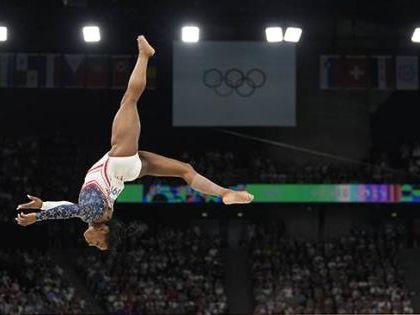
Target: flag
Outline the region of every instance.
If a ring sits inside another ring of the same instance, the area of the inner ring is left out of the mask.
[[[85,85],[85,59],[84,55],[78,54],[66,54],[63,56],[62,71],[62,86],[66,88],[83,88]]]
[[[44,88],[57,88],[61,87],[61,70],[62,56],[58,54],[41,54],[39,57],[41,66],[39,71],[38,78],[39,87]]]
[[[397,76],[396,86],[398,90],[417,90],[419,86],[418,73],[418,56],[396,56],[396,78]]]
[[[149,62],[149,64],[147,70],[147,84],[146,88],[150,90],[155,90],[157,87],[157,66],[155,60],[157,59],[151,59]]]
[[[104,55],[88,55],[85,61],[86,63],[86,88],[107,88],[109,85],[109,60],[108,56]]]
[[[343,59],[341,56],[333,55],[322,55],[320,58],[320,89],[337,89],[342,87],[343,83]]]
[[[111,87],[115,89],[121,89],[126,88],[132,70],[134,65],[134,57],[129,55],[114,55],[111,62],[112,66],[112,78]]]
[[[15,58],[15,54],[9,53],[3,53],[1,54],[0,55],[0,87],[11,87],[13,86],[14,78]]]
[[[395,88],[395,70],[393,58],[390,56],[373,56],[369,59],[370,67],[370,85],[373,89],[384,90]]]
[[[369,81],[368,70],[368,60],[366,56],[346,56],[344,59],[344,87],[347,89],[367,89]]]
[[[43,66],[39,54],[22,54],[20,53],[16,55],[16,63],[15,82],[15,86],[18,87],[37,88],[39,83],[39,74]]]

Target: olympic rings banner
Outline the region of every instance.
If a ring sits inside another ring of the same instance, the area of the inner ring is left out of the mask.
[[[230,187],[239,190],[246,189],[255,195],[254,202],[259,203],[420,203],[420,186],[416,185],[384,184],[324,184],[247,184]],[[117,200],[120,203],[221,203],[221,199],[216,197],[203,195],[193,190],[188,186],[151,185],[127,184],[125,189]]]
[[[193,45],[180,42],[173,42],[173,126],[295,126],[296,78],[295,45],[291,44],[271,44],[264,42],[215,42],[201,42]]]

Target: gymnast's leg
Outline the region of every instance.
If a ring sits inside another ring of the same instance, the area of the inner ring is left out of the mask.
[[[139,151],[138,153],[142,163],[142,169],[139,177],[147,176],[148,175],[153,176],[176,177],[184,179],[193,189],[205,194],[219,196],[221,196],[225,204],[249,203],[253,200],[254,196],[245,191],[234,191],[220,186],[212,182],[195,171],[190,164],[171,159],[154,153],[143,151]]]
[[[111,148],[109,155],[117,157],[132,156],[137,154],[140,134],[140,120],[137,107],[137,103],[146,87],[146,75],[148,62],[149,58],[153,56],[155,52],[152,46],[147,41],[144,36],[139,36],[137,39],[139,51],[138,59],[129,80],[127,88],[121,102],[120,107],[114,118],[112,127]]]

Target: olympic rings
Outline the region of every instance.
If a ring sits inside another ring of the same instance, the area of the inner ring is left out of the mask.
[[[218,69],[213,68],[206,70],[203,74],[202,81],[205,86],[214,90],[216,94],[222,97],[226,97],[230,95],[235,91],[239,96],[248,97],[254,94],[255,90],[263,86],[266,81],[266,75],[262,70],[255,68],[250,70],[245,74],[240,69],[234,68],[227,70],[223,73]]]

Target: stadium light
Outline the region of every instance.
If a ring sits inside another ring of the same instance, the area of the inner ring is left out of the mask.
[[[288,27],[286,30],[284,37],[284,40],[288,42],[299,42],[302,33],[302,29],[301,28],[293,27]]]
[[[195,26],[186,26],[182,27],[182,41],[185,42],[194,43],[199,41],[199,35],[200,31],[199,27]]]
[[[83,35],[85,42],[98,42],[101,40],[100,31],[99,27],[97,26],[84,26],[83,29]]]
[[[8,31],[7,27],[3,26],[0,26],[0,41],[3,42],[7,41],[8,37]]]
[[[412,38],[411,37],[412,42],[416,43],[420,43],[420,28],[416,28],[413,33]]]
[[[281,42],[283,39],[283,32],[281,27],[267,27],[265,30],[265,31],[267,42]]]

